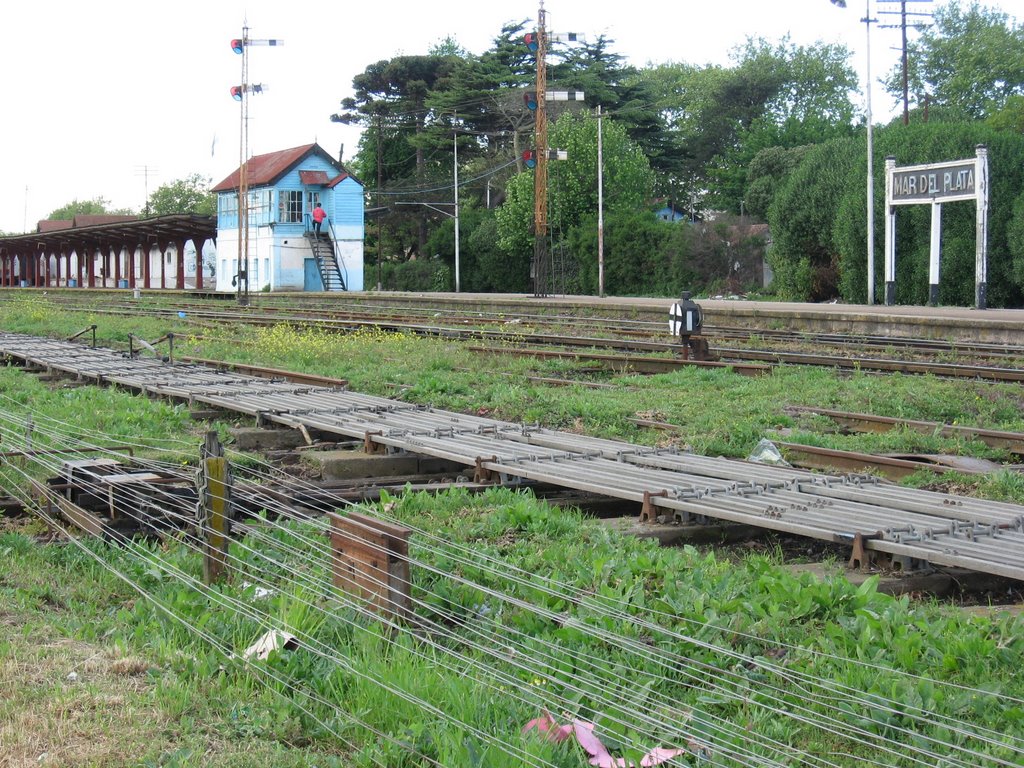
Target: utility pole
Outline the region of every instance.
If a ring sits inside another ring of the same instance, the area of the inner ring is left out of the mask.
[[[454,140],[453,144],[454,160],[453,170],[454,184],[454,234],[455,242],[454,246],[455,264],[455,293],[460,292],[460,245],[459,241],[460,235],[459,206],[458,158],[458,136],[457,127],[453,122],[453,132]]]
[[[547,47],[546,14],[542,0],[540,0],[538,15],[536,66],[536,86],[537,102],[535,122],[535,155],[536,159],[535,178],[534,245],[534,286],[535,296],[540,297],[546,296],[548,292],[547,206],[547,185],[548,181],[547,166],[548,154],[547,145],[546,84],[546,59]]]
[[[236,278],[237,296],[238,303],[243,306],[248,305],[248,255],[249,251],[248,182],[247,168],[248,158],[248,99],[246,98],[248,85],[248,54],[249,28],[244,23],[242,32],[241,45],[242,60],[241,65],[240,116],[240,146],[238,205],[238,248]]]
[[[382,126],[381,116],[378,112],[376,122],[376,149],[377,171],[377,208],[381,209],[381,194],[383,174],[381,134]],[[382,289],[382,217],[378,209],[377,220],[377,284],[376,288],[379,293]]]
[[[567,159],[567,152],[548,150],[548,124],[545,101],[584,101],[583,91],[547,91],[546,57],[549,39],[546,27],[546,15],[542,0],[540,0],[537,33],[527,33],[525,40],[529,48],[536,52],[536,89],[534,94],[528,92],[524,94],[528,109],[535,110],[535,126],[534,149],[523,153],[527,166],[535,169],[534,252],[533,267],[535,296],[548,296],[550,264],[547,239],[548,229],[548,159]],[[554,36],[558,41],[578,42],[582,37],[573,32]]]
[[[903,109],[903,122],[904,126],[909,125],[908,81],[908,60],[907,43],[906,0],[901,0],[901,22],[902,44],[901,62],[902,68],[902,87]]]
[[[143,208],[144,215],[148,216],[150,214],[148,188],[149,188],[148,181],[150,175],[155,175],[159,170],[148,165],[136,166],[136,176],[142,176],[144,179],[144,184],[145,200]]]
[[[917,16],[931,18],[932,14],[928,12],[907,12],[907,2],[929,3],[933,0],[883,0],[883,2],[894,3],[898,1],[900,6],[899,11],[892,11],[880,10],[879,15],[900,15],[900,20],[899,24],[881,25],[883,29],[897,27],[901,29],[901,66],[902,70],[901,77],[903,108],[903,125],[909,125],[909,96],[908,53],[907,16]]]
[[[867,224],[867,305],[874,304],[875,282],[874,219],[873,144],[872,108],[871,95],[870,41],[871,37],[870,32],[871,24],[877,22],[870,16],[870,0],[866,0],[866,11],[865,16],[861,21],[866,25],[866,118],[867,140],[866,220]]]
[[[598,214],[598,255],[599,277],[599,297],[604,297],[604,228],[603,205],[603,151],[602,128],[602,109],[600,103],[597,107],[597,170]]]

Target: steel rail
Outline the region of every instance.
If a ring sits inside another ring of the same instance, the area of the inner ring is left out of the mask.
[[[446,321],[461,324],[456,327],[418,322],[414,318],[430,319],[449,311],[404,307],[401,314],[383,315],[366,312],[341,312],[330,304],[322,310],[299,306],[261,306],[259,310],[212,309],[208,306],[175,302],[174,306],[149,308],[131,304],[120,307],[86,307],[92,313],[176,315],[180,306],[188,306],[192,319],[241,322],[251,325],[269,325],[281,322],[320,326],[337,330],[372,327],[444,338],[468,338],[516,344],[529,343],[556,346],[601,348],[623,352],[680,352],[679,343],[653,340],[645,337],[665,334],[664,323],[559,315],[552,319],[548,316],[517,312],[513,320],[527,318],[538,325],[567,326],[586,322],[590,328],[596,323],[609,330],[611,337],[578,336],[562,334],[539,333],[526,326],[513,332],[464,327],[509,322],[508,316],[498,312],[480,312],[446,317]],[[879,372],[895,372],[1012,382],[1024,381],[1024,370],[1018,368],[851,356],[843,354],[809,354],[800,352],[711,347],[711,355],[736,363],[797,364]],[[777,330],[719,329],[709,325],[704,330],[704,337],[762,339],[766,338],[816,345],[891,347],[931,354],[938,350],[955,354],[968,353],[1011,360],[1024,358],[1024,348],[971,342],[944,342],[931,339],[911,339]],[[636,371],[656,373],[664,372],[665,364],[629,362]],[[632,323],[644,329],[618,329],[620,323]],[[641,333],[645,338],[621,338]]]
[[[503,324],[523,322],[539,326],[597,326],[626,334],[665,335],[665,324],[661,310],[648,306],[620,308],[599,307],[601,314],[591,314],[592,308],[584,305],[571,308],[575,313],[526,311],[520,302],[507,302],[499,309],[466,308],[465,302],[437,293],[426,299],[426,305],[411,298],[392,296],[385,299],[332,297],[325,301],[312,294],[300,297],[270,295],[261,297],[258,312],[271,314],[288,311],[305,318],[408,322],[411,318],[434,319],[439,317],[462,324]],[[859,333],[849,334],[791,329],[752,328],[723,325],[707,322],[702,335],[713,338],[824,344],[900,348],[924,352],[970,353],[1000,357],[1024,357],[1024,346],[931,338],[885,336]],[[94,290],[96,301],[87,301],[80,291],[49,293],[48,300],[71,309],[94,311],[101,300],[104,310],[132,314],[150,313],[173,314],[182,309],[202,311],[224,303],[216,300],[201,301],[186,294],[147,294],[147,304],[122,299],[122,292]],[[252,318],[255,308],[243,312],[221,309],[221,311]],[[659,319],[640,319],[626,316],[641,313]],[[11,292],[0,291],[0,300],[10,300]]]
[[[260,420],[364,439],[368,444],[443,458],[506,478],[520,478],[647,504],[671,515],[696,515],[846,544],[857,534],[876,536],[865,544],[872,549],[939,565],[954,565],[1024,580],[1024,507],[882,485],[859,476],[818,475],[803,470],[706,457],[459,414],[326,387],[249,378],[190,364],[170,364],[154,359],[128,359],[114,351],[0,333],[0,352],[49,370],[58,370],[164,397],[176,397],[252,415]]]
[[[923,434],[931,434],[968,440],[977,440],[991,447],[1006,450],[1012,453],[1024,455],[1024,433],[980,428],[971,426],[953,425],[930,421],[882,416],[871,414],[846,412],[830,409],[806,407],[786,407],[787,412],[794,415],[808,414],[825,416],[840,425],[853,431],[867,433],[880,433],[900,428],[911,430]]]

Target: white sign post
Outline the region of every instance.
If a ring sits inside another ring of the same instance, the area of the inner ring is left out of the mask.
[[[979,309],[986,309],[987,266],[988,159],[986,147],[978,145],[975,159],[897,168],[895,157],[886,157],[885,282],[885,305],[893,305],[895,297],[895,211],[897,205],[930,204],[932,209],[929,274],[929,303],[933,305],[938,302],[941,243],[941,209],[943,203],[975,199],[977,212],[976,241],[976,291],[975,306]]]

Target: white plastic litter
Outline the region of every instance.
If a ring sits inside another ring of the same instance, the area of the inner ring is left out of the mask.
[[[299,646],[297,638],[289,633],[279,630],[270,630],[252,645],[244,651],[242,655],[244,659],[249,660],[255,658],[259,660],[266,660],[273,651],[282,649],[293,650]]]
[[[785,460],[777,447],[773,442],[766,438],[762,438],[757,445],[754,450],[747,458],[748,461],[771,464],[781,466],[791,466]]]

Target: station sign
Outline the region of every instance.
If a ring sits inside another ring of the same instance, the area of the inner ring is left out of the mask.
[[[977,161],[971,160],[915,166],[907,166],[893,170],[891,182],[891,204],[895,205],[937,202],[946,202],[977,199]]]
[[[892,305],[895,301],[896,259],[896,210],[899,205],[926,204],[931,206],[931,222],[929,264],[929,305],[938,304],[941,250],[942,246],[941,230],[942,208],[945,203],[959,201],[974,200],[976,205],[975,280],[975,308],[984,309],[987,304],[987,257],[989,188],[987,147],[978,144],[975,158],[913,166],[896,167],[896,157],[886,157],[885,279],[885,304]]]

